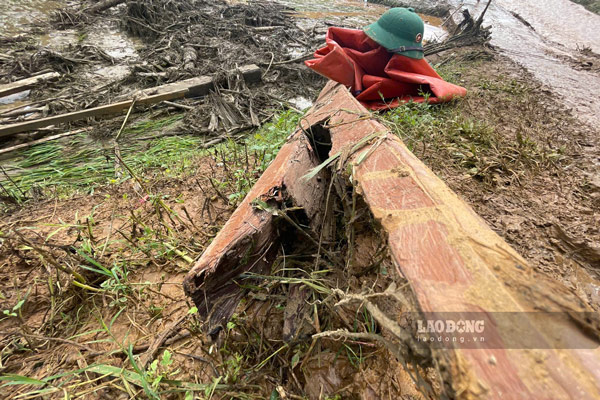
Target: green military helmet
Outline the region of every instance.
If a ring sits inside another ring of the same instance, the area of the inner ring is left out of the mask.
[[[416,59],[423,59],[423,51],[422,42],[424,30],[424,24],[422,20],[415,12],[413,8],[402,8],[392,8],[384,13],[376,22],[362,29],[369,37],[392,53],[401,54]]]

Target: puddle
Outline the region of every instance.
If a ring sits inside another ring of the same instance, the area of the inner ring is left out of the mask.
[[[68,46],[68,45],[77,43],[80,37],[80,36],[75,30],[71,29],[66,29],[68,30],[54,31],[43,35],[39,37],[39,44],[42,46],[48,47],[52,49],[59,50],[60,48]]]
[[[26,90],[21,92],[20,92],[9,95],[8,96],[0,97],[0,105],[5,105],[12,104],[14,107],[15,105],[14,103],[20,102],[27,98],[30,94],[30,90]],[[1,106],[0,110],[2,110]]]
[[[55,10],[63,5],[62,1],[42,0],[0,0],[0,35],[15,35],[23,32],[26,25],[39,20],[44,20]]]
[[[116,60],[129,60],[138,59],[138,54],[135,47],[141,47],[141,42],[133,40],[124,34],[120,32],[118,26],[114,26],[106,24],[100,24],[88,33],[82,43],[93,45],[98,47]]]
[[[54,31],[39,37],[39,45],[57,50],[72,45],[80,44],[85,45],[91,45],[100,48],[107,54],[118,61],[125,60],[135,60],[139,58],[136,49],[142,46],[139,40],[130,38],[125,34],[119,31],[118,26],[113,26],[107,23],[102,22],[92,27],[87,33],[79,33],[72,29],[60,31]]]
[[[139,56],[136,49],[143,46],[139,40],[129,38],[126,34],[121,32],[116,24],[102,21],[92,26],[88,27],[85,32],[69,29],[58,31],[53,31],[37,36],[37,44],[41,47],[46,47],[52,50],[60,52],[72,46],[81,45],[87,45],[97,47],[113,58],[117,65],[110,65],[82,67],[78,72],[92,80],[116,81],[125,78],[130,72],[130,64],[139,61]],[[64,4],[58,1],[38,0],[0,0],[0,35],[29,34],[27,24],[33,22],[38,18],[47,18],[50,12]],[[23,100],[29,95],[29,91],[23,92],[0,98],[0,110],[18,107]],[[11,21],[12,26],[6,22]]]
[[[131,70],[128,65],[114,65],[112,66],[102,67],[94,70],[86,74],[90,80],[105,79],[112,81],[120,80],[124,78],[129,74]]]

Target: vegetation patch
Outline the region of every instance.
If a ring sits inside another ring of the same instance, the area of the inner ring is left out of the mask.
[[[383,120],[394,132],[400,136],[410,149],[421,157],[435,158],[436,164],[449,164],[468,173],[472,177],[490,184],[499,184],[505,177],[518,179],[519,175],[545,167],[561,158],[561,148],[548,152],[532,140],[520,133],[515,136],[514,140],[508,140],[497,132],[493,125],[465,116],[456,105],[436,105],[410,102],[383,114]],[[495,88],[487,90],[499,90]]]
[[[600,1],[598,0],[570,0],[575,3],[583,5],[584,7],[590,11],[595,13],[600,14]]]
[[[158,176],[171,177],[185,177],[196,173],[199,158],[218,154],[228,174],[228,179],[217,183],[221,186],[238,186],[232,200],[239,200],[275,156],[288,135],[294,130],[300,115],[293,111],[285,111],[240,142],[227,140],[222,144],[207,148],[204,144],[207,139],[202,136],[182,134],[172,136],[164,135],[165,130],[175,129],[182,116],[177,115],[157,120],[143,121],[123,130],[123,139],[119,144],[120,162],[115,155],[114,141],[93,138],[83,134],[74,136],[65,141],[40,144],[19,152],[13,160],[4,164],[0,182],[1,194],[19,204],[29,198],[57,197],[63,199],[77,193],[92,193],[100,185],[119,185],[133,177],[128,173],[116,172],[121,161],[135,174],[147,179]],[[230,162],[243,154],[248,165],[234,169],[228,168]]]

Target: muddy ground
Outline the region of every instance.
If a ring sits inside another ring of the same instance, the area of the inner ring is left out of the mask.
[[[56,56],[24,40],[1,42],[11,58],[1,63],[4,79],[20,78],[50,65],[69,75],[55,83],[34,90],[27,101],[38,101],[52,114],[105,101],[136,88],[207,73],[222,73],[237,63],[258,62],[264,69],[263,84],[256,89],[230,84],[218,94],[225,101],[187,100],[181,103],[192,111],[164,104],[136,114],[121,146],[124,167],[115,167],[112,138],[124,119],[94,122],[90,139],[82,142],[59,142],[64,148],[102,145],[95,152],[69,158],[69,164],[52,164],[67,154],[53,148],[19,155],[20,164],[6,162],[0,233],[0,309],[5,310],[0,323],[0,371],[11,386],[0,387],[2,397],[85,398],[301,398],[320,399],[437,398],[455,395],[430,357],[399,359],[377,341],[360,338],[311,338],[316,333],[343,328],[359,334],[385,334],[359,301],[335,308],[340,291],[355,293],[382,292],[392,284],[402,288],[404,280],[393,272],[382,235],[366,212],[350,222],[341,199],[333,203],[339,241],[326,250],[340,253],[343,264],[328,263],[294,235],[267,276],[248,276],[240,282],[248,293],[216,341],[209,337],[181,285],[184,276],[296,124],[301,115],[285,105],[297,95],[313,100],[324,80],[294,61],[322,41],[327,16],[311,29],[299,28],[289,9],[266,3],[250,6],[197,2],[193,11],[183,2],[153,2],[167,7],[164,15],[143,1],[107,14],[131,35],[150,41],[136,50],[147,64],[133,66],[127,75],[103,88],[78,72],[113,64],[96,50],[74,45]],[[600,304],[600,189],[598,131],[575,118],[553,94],[519,66],[492,49],[480,46],[450,50],[428,58],[446,79],[469,89],[465,100],[441,106],[407,105],[378,116],[402,137],[409,147],[537,269],[566,284],[597,311]],[[70,9],[55,15],[61,28],[84,32],[91,21]],[[213,53],[209,61],[199,57],[187,68],[184,48],[192,43]],[[45,164],[68,166],[75,172],[32,178]],[[283,54],[278,41],[283,30],[293,37],[298,53]],[[399,319],[405,310],[393,302],[378,300],[378,307]],[[224,13],[236,21],[225,28],[214,21]],[[266,124],[251,127],[250,106]],[[350,225],[357,236],[350,247],[344,237]],[[263,26],[283,26],[275,29],[248,34]],[[28,139],[22,137],[5,142],[3,147]],[[222,36],[228,38],[227,46],[216,45]],[[232,99],[225,90],[234,90],[240,99]],[[172,27],[184,15],[183,27]]]

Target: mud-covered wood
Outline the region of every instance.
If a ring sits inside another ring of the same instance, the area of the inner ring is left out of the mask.
[[[0,127],[0,137],[12,135],[17,133],[29,131],[56,124],[70,122],[92,117],[100,117],[108,115],[117,114],[129,109],[133,102],[137,104],[154,104],[167,100],[172,100],[187,97],[195,97],[207,95],[214,86],[214,78],[210,76],[200,76],[143,90],[134,96],[136,100],[132,98],[118,102],[92,108],[44,118],[17,123]],[[260,68],[255,65],[247,65],[239,68],[239,72],[248,83],[260,80]]]
[[[236,282],[240,274],[249,271],[267,273],[279,248],[279,234],[276,227],[274,213],[253,207],[252,202],[258,199],[274,208],[279,208],[285,203],[298,207],[302,207],[312,226],[317,226],[322,217],[323,203],[326,191],[324,172],[307,181],[301,180],[302,176],[320,163],[303,131],[298,129],[281,149],[275,159],[266,170],[186,277],[184,284],[184,290],[193,300],[202,316],[208,317],[210,330],[214,329],[231,316],[243,293]]]
[[[547,399],[554,398],[600,399],[600,360],[598,348],[598,319],[595,313],[583,314],[589,310],[584,302],[562,284],[535,271],[461,199],[378,121],[363,118],[368,113],[344,87],[329,83],[322,92],[312,113],[319,116],[330,115],[329,127],[332,139],[332,154],[347,148],[366,136],[380,131],[379,138],[349,157],[357,187],[374,216],[388,236],[389,247],[398,272],[408,280],[416,296],[421,311],[433,313],[457,312],[468,317],[472,313],[488,313],[493,320],[493,312],[514,312],[520,323],[513,326],[486,326],[486,336],[511,337],[514,341],[537,340],[533,349],[510,348],[511,344],[488,349],[484,343],[476,349],[454,348],[435,350],[434,355],[460,398],[518,399],[525,398]],[[539,311],[556,312],[555,317],[532,314]]]
[[[44,74],[20,80],[6,84],[0,85],[0,97],[2,97],[30,89],[34,87],[42,82],[59,78],[60,74],[56,72],[49,72]]]
[[[388,244],[398,274],[406,278],[414,291],[420,312],[436,315],[452,311],[468,320],[474,313],[486,315],[486,336],[499,346],[475,345],[473,349],[452,345],[433,350],[432,354],[444,378],[458,398],[473,399],[569,398],[586,399],[600,398],[600,369],[598,345],[599,320],[575,294],[560,283],[536,272],[462,200],[441,180],[406,148],[402,141],[369,115],[344,86],[331,83],[325,87],[314,106],[302,120],[303,127],[316,125],[326,119],[332,143],[330,154],[341,154],[352,169],[353,182],[388,238]],[[279,242],[271,213],[253,209],[250,203],[254,198],[275,199],[283,187],[293,196],[297,205],[305,205],[309,218],[316,218],[326,189],[324,175],[306,183],[301,177],[318,162],[304,136],[298,130],[292,137],[186,278],[183,286],[204,315],[210,315],[211,326],[228,318],[242,295],[234,280],[243,270],[268,270]],[[514,324],[493,324],[493,313],[512,312],[517,317]],[[519,346],[521,339],[535,344],[527,349]],[[554,312],[555,317],[533,313],[541,311]],[[363,142],[363,146],[353,153],[348,150]],[[295,327],[290,324],[289,337],[293,336]],[[501,342],[512,338],[513,343]],[[364,137],[374,138],[365,142]]]

